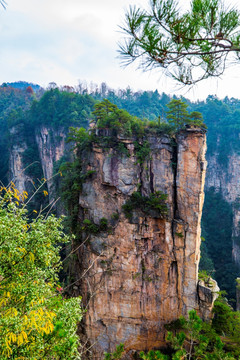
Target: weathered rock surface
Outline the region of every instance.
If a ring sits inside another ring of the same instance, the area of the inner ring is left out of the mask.
[[[32,181],[30,177],[25,174],[25,167],[23,161],[23,154],[27,148],[27,145],[24,139],[23,128],[20,124],[17,126],[15,126],[10,129],[10,135],[14,140],[11,145],[10,149],[9,164],[9,181],[13,181],[17,189],[22,193],[29,189],[29,184],[32,189]]]
[[[43,173],[44,178],[47,180],[47,184],[49,196],[49,200],[52,201],[55,196],[52,178],[54,174],[54,163],[60,159],[63,156],[66,145],[65,141],[66,137],[66,132],[62,129],[53,129],[42,126],[37,128],[35,134],[33,134],[33,141],[37,146],[39,158],[38,166],[39,166]],[[20,124],[10,129],[11,141],[9,161],[9,181],[12,180],[15,184],[17,189],[21,192],[26,191],[30,192],[35,191],[34,181],[30,176],[26,174],[23,157],[25,151],[28,147],[26,140],[26,136],[23,125]]]
[[[63,156],[65,148],[65,141],[66,135],[62,129],[56,129],[54,130],[43,126],[39,129],[37,129],[35,136],[42,168],[44,177],[47,181],[48,191],[50,198],[50,202],[52,199],[54,190],[53,187],[53,183],[52,178],[54,174],[53,173],[54,162],[58,161]]]
[[[104,216],[112,226],[112,231],[89,236],[83,246],[78,249],[79,269],[76,266],[76,279],[81,268],[81,280],[75,282],[88,309],[85,320],[85,335],[92,347],[92,359],[103,359],[103,351],[112,351],[118,343],[124,343],[127,350],[146,350],[164,345],[164,324],[176,319],[181,315],[186,315],[190,309],[204,310],[201,306],[204,298],[199,305],[198,286],[198,265],[200,257],[200,224],[204,195],[203,191],[206,165],[205,157],[206,145],[205,133],[199,129],[179,132],[175,141],[167,136],[148,138],[151,150],[150,158],[142,164],[138,164],[134,151],[134,143],[130,140],[126,141],[130,156],[121,155],[112,149],[107,153],[96,146],[88,157],[87,170],[96,170],[95,174],[85,182],[79,200],[81,208],[80,215],[82,220],[86,218],[97,224]],[[123,215],[122,206],[133,192],[140,188],[144,196],[156,191],[161,191],[167,194],[168,216],[164,218],[144,215],[136,210],[131,222]]]
[[[198,285],[198,292],[200,308],[200,314],[203,319],[204,320],[208,320],[212,317],[212,313],[211,313],[215,300],[218,298],[220,289],[218,286],[217,282],[211,278],[209,278],[207,282],[202,281],[204,280],[199,280]]]
[[[234,153],[229,157],[227,162],[227,166],[219,163],[218,158],[218,154],[215,153],[210,156],[208,160],[208,168],[206,180],[206,189],[211,189],[209,188],[214,187],[216,192],[221,192],[225,200],[232,204],[237,201],[239,204],[239,206],[232,206],[233,216],[232,245],[232,255],[235,262],[240,268],[240,242],[235,240],[240,238],[240,229],[239,225],[240,221],[240,183],[239,179],[240,169],[240,158],[238,154]]]

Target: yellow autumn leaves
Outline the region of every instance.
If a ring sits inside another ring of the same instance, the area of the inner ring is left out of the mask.
[[[61,220],[51,216],[44,218],[40,215],[35,219],[30,221],[27,216],[27,209],[22,205],[23,196],[26,200],[27,193],[20,194],[13,183],[9,188],[0,187],[0,321],[0,360],[12,359],[37,360],[43,359],[47,360],[74,359],[79,359],[78,346],[78,336],[76,335],[77,323],[82,318],[82,311],[80,307],[80,298],[66,299],[56,290],[59,283],[57,274],[61,266],[59,252],[59,244],[68,241],[62,230]]]
[[[19,205],[19,201],[23,202],[27,199],[28,195],[28,193],[27,191],[23,191],[21,194],[20,192],[16,187],[14,183],[11,181],[8,187],[2,186],[0,188],[0,194],[4,193],[8,194],[11,199],[13,199],[17,200],[16,203],[18,205]]]
[[[13,298],[10,291],[3,291],[0,301],[0,306],[1,322],[13,324],[17,318],[18,320],[15,325],[15,331],[6,329],[0,324],[0,333],[5,334],[2,339],[4,340],[3,344],[2,355],[7,357],[11,356],[15,347],[23,347],[30,343],[34,343],[38,335],[41,337],[48,335],[54,331],[54,325],[53,321],[57,314],[53,311],[48,309],[45,299],[43,297],[32,301],[28,305],[29,310],[24,315],[20,304],[24,302],[26,297],[24,295]],[[10,306],[15,303],[16,307]],[[37,284],[36,280],[35,284]],[[12,290],[14,294],[13,288]]]

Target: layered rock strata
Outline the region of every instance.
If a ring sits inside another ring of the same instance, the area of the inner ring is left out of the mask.
[[[32,186],[32,179],[25,174],[25,168],[23,160],[23,155],[27,147],[26,142],[24,138],[23,126],[19,125],[15,126],[10,129],[10,135],[13,140],[11,144],[9,158],[9,169],[8,180],[13,182],[21,194],[24,191],[28,191]]]
[[[66,133],[62,128],[54,129],[42,126],[36,129],[35,134],[33,134],[33,143],[37,145],[37,153],[38,161],[32,158],[32,163],[36,162],[43,174],[43,175],[47,182],[50,203],[55,197],[55,191],[53,183],[54,169],[54,163],[61,159],[64,153],[66,146],[65,140],[66,138]],[[24,151],[28,148],[27,137],[24,131],[24,126],[20,124],[10,129],[11,142],[9,160],[9,181],[13,181],[20,192],[27,191],[31,193],[36,190],[33,182],[37,181],[27,174],[24,164]],[[31,166],[30,162],[27,166]]]
[[[145,350],[158,347],[164,344],[165,324],[177,319],[181,315],[186,315],[191,308],[202,311],[197,290],[198,272],[198,265],[200,257],[200,225],[204,195],[204,184],[206,164],[205,158],[206,142],[205,132],[199,129],[189,129],[179,133],[175,139],[165,135],[147,137],[150,147],[150,155],[141,165],[137,162],[134,139],[118,139],[128,148],[129,156],[116,152],[113,148],[106,151],[97,145],[89,155],[85,171],[94,170],[95,174],[84,182],[79,200],[81,221],[87,219],[98,225],[101,218],[106,218],[111,226],[111,230],[92,235],[86,235],[84,244],[78,248],[79,269],[75,267],[76,279],[74,289],[83,295],[83,301],[88,310],[85,319],[85,334],[91,348],[93,359],[103,359],[103,351],[112,351],[118,343],[125,343],[125,349]],[[127,219],[122,210],[122,206],[135,191],[141,191],[142,195],[146,196],[157,191],[167,194],[168,215],[164,217],[153,213],[147,215],[135,208],[131,220]]]
[[[54,163],[59,160],[63,156],[65,148],[65,141],[66,135],[62,129],[57,129],[53,130],[52,128],[42,127],[36,130],[35,136],[42,168],[44,177],[47,181],[48,192],[50,201],[53,199],[54,195],[53,181],[54,169]]]

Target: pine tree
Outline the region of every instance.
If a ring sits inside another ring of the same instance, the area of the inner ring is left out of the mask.
[[[169,123],[174,124],[174,125],[176,128],[178,130],[184,126],[185,124],[189,122],[189,114],[187,110],[188,105],[179,99],[172,99],[169,104],[167,104],[168,109],[169,107],[169,111],[167,113],[167,118],[169,122]]]
[[[149,9],[144,9],[132,6],[126,14],[125,23],[121,28],[126,36],[119,46],[119,50],[124,66],[136,61],[140,61],[140,66],[143,70],[155,68],[161,68],[165,70],[166,74],[178,81],[186,85],[190,85],[207,78],[222,75],[228,65],[232,65],[234,59],[238,64],[240,57],[240,38],[238,29],[240,21],[240,15],[239,11],[233,8],[225,7],[221,0],[193,0],[190,5],[190,9],[181,13],[178,1],[174,0],[149,0],[150,5]]]

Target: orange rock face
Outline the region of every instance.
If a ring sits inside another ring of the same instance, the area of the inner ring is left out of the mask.
[[[190,129],[177,134],[175,141],[167,136],[148,137],[151,150],[150,157],[142,164],[138,164],[135,154],[133,141],[120,140],[128,146],[129,156],[119,154],[112,149],[106,151],[97,147],[90,153],[87,169],[96,171],[94,175],[84,183],[80,199],[81,212],[80,217],[89,219],[98,225],[102,217],[107,218],[112,230],[89,236],[84,244],[78,250],[79,266],[76,276],[76,280],[81,270],[81,280],[76,281],[75,287],[81,294],[87,310],[84,325],[86,338],[90,344],[93,359],[103,359],[103,351],[112,351],[118,343],[125,343],[125,350],[146,350],[164,345],[165,333],[164,324],[176,319],[181,315],[186,315],[191,308],[199,309],[197,286],[198,265],[200,257],[200,224],[204,194],[203,191],[206,165],[205,158],[206,142],[205,133],[199,129]],[[167,195],[168,216],[158,218],[153,214],[147,216],[136,208],[130,221],[125,216],[122,210],[122,206],[132,194],[140,188],[144,196],[159,190]]]

